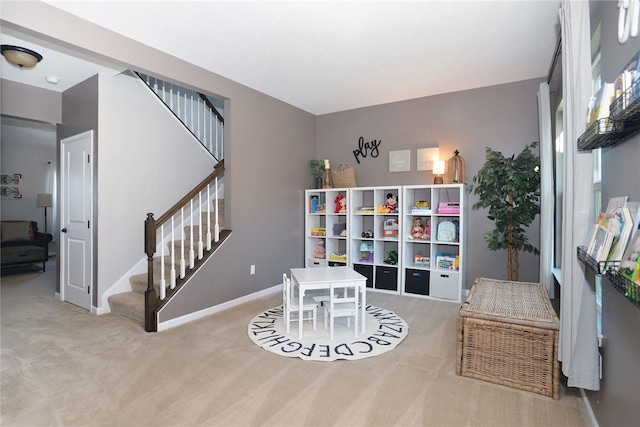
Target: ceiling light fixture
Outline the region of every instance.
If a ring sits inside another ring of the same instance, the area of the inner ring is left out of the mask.
[[[8,45],[0,45],[1,53],[9,63],[19,67],[22,71],[23,67],[32,68],[44,58],[41,55],[34,51],[23,47]]]

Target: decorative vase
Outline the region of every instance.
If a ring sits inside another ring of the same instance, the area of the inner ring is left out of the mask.
[[[315,177],[315,188],[318,189],[322,189],[323,187],[323,178],[322,176],[319,176]]]

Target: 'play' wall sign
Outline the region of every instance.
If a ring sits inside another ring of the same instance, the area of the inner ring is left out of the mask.
[[[358,164],[360,164],[359,156],[365,158],[369,155],[374,158],[376,158],[379,156],[379,152],[378,148],[381,144],[382,141],[374,140],[367,142],[365,142],[364,138],[361,136],[358,141],[358,148],[352,151]]]

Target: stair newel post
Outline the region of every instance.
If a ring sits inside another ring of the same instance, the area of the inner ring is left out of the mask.
[[[155,220],[152,213],[148,213],[145,222],[145,252],[147,256],[148,269],[147,288],[145,292],[145,330],[148,332],[157,332],[156,312],[157,302],[156,292],[153,285],[153,258],[156,246],[156,233]]]

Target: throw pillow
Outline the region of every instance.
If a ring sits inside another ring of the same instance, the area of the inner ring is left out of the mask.
[[[34,236],[30,221],[2,221],[1,226],[1,237],[3,242],[15,241],[28,240],[34,240]]]

